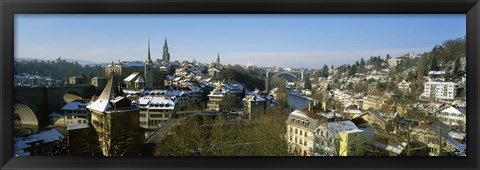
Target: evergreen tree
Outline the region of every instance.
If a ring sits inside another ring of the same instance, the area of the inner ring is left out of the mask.
[[[437,57],[433,56],[432,57],[430,64],[430,71],[435,71],[439,70],[439,67],[437,61]]]

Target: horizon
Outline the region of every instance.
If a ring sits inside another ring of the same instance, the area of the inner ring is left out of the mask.
[[[435,45],[441,45],[445,40],[463,38],[466,34],[466,18],[465,14],[407,15],[327,15],[323,14],[307,15],[184,15],[180,14],[138,15],[112,15],[34,14],[20,14],[15,16],[15,58],[33,58],[47,60],[59,58],[88,61],[100,64],[121,61],[142,61],[146,60],[148,35],[151,35],[151,52],[153,61],[161,58],[163,45],[166,37],[172,61],[190,61],[194,59],[199,62],[208,63],[214,61],[219,53],[222,64],[254,65],[261,67],[306,68],[316,69],[328,65],[338,66],[344,64],[351,64],[363,58],[366,60],[372,56],[380,55],[383,59],[388,54],[394,58],[409,53],[419,54],[430,51]]]

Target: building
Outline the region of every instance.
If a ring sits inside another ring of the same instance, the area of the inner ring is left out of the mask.
[[[51,124],[56,125],[60,125],[79,124],[86,124],[90,123],[90,119],[91,115],[90,111],[86,108],[87,104],[84,102],[80,100],[75,100],[68,103],[61,108],[61,113],[59,113],[55,112],[50,115],[50,118]]]
[[[15,137],[14,140],[14,155],[17,156],[48,156],[51,148],[52,148],[60,142],[64,137],[62,134],[55,129],[51,129],[49,130],[43,131],[36,134],[32,134],[28,136],[24,137]]]
[[[367,110],[371,108],[376,110],[380,110],[381,106],[380,107],[380,102],[383,95],[379,93],[374,93],[372,92],[365,96],[363,100],[363,109],[366,110]]]
[[[86,81],[83,77],[79,76],[72,76],[68,78],[68,84],[74,85],[77,84],[85,84],[86,82]]]
[[[461,128],[457,130],[464,131],[465,131],[466,125],[466,109],[463,107],[457,107],[451,106],[449,107],[439,111],[440,112],[436,113],[436,117],[442,122],[452,127],[454,127]]]
[[[410,83],[408,83],[408,82],[404,80],[399,83],[397,85],[398,90],[405,93],[410,93],[411,89],[410,88]]]
[[[214,78],[218,78],[219,74],[220,75],[222,68],[223,70],[223,66],[220,62],[220,58],[218,53],[216,62],[212,62],[212,63],[209,68],[208,71],[209,76]]]
[[[430,71],[428,74],[428,81],[438,81],[442,82],[445,81],[446,72],[444,71]]]
[[[123,91],[118,85],[114,77],[112,77],[99,97],[93,100],[87,107],[92,113],[91,121],[99,138],[99,142],[104,156],[113,156],[136,155],[139,153],[141,144],[143,143],[144,137],[139,125],[139,108],[132,104],[131,100],[123,96]]]
[[[92,78],[91,79],[91,84],[95,86],[96,88],[97,93],[95,94],[98,94],[98,96],[105,87],[107,83],[107,81],[105,77],[94,77]]]
[[[446,152],[444,151],[448,149],[447,147],[453,147],[451,146],[446,146],[448,145],[446,140],[448,137],[448,127],[441,123],[435,122],[422,122],[422,123],[411,131],[411,135],[415,141],[418,141],[423,143],[427,145],[429,154],[429,156],[444,156]]]
[[[392,68],[396,67],[396,65],[398,65],[402,60],[402,58],[392,58],[388,60],[387,60],[389,67]]]
[[[249,94],[247,94],[243,100],[244,104],[244,110],[248,119],[256,119],[266,113],[268,108],[274,106],[273,100],[273,96],[269,95],[261,94],[260,95],[257,89],[256,91],[252,92]]]
[[[234,108],[238,105],[237,96],[234,94],[229,90],[222,84],[221,84],[208,95],[209,100],[207,104],[207,109],[212,110],[219,111],[230,110]]]
[[[315,129],[315,136],[314,155],[319,156],[363,156],[364,150],[364,135],[363,131],[359,129],[353,122],[346,120],[348,121],[342,121],[328,122],[322,123],[319,127]]]
[[[143,89],[145,86],[145,80],[143,76],[138,72],[135,72],[133,73],[123,80],[123,81],[125,85],[125,89],[132,90],[136,90]]]
[[[424,84],[424,89],[422,95],[421,93],[421,97],[425,98],[434,99],[438,99],[451,100],[455,99],[456,95],[456,87],[457,87],[456,83],[452,82],[443,82],[429,81]]]
[[[68,146],[69,152],[69,156],[101,156],[102,154],[99,143],[98,142],[98,135],[97,135],[95,130],[92,126],[91,124],[70,124],[67,126],[69,147]]]
[[[147,129],[155,129],[168,120],[173,118],[175,111],[175,107],[176,101],[171,100],[169,96],[161,95],[159,96],[144,96],[139,99],[139,105],[141,109],[140,111],[140,115],[139,119],[141,127]]]
[[[118,80],[122,80],[133,73],[134,72],[139,72],[143,74],[144,72],[144,65],[142,62],[134,61],[123,61],[116,64],[112,61],[113,62],[109,65],[105,66],[104,70],[105,72],[105,77],[108,79],[115,75],[115,76]]]
[[[296,110],[290,113],[286,122],[287,131],[286,138],[288,145],[289,151],[294,153],[300,156],[312,156],[314,152],[314,148],[315,138],[314,133],[316,128],[322,123],[327,122],[327,119],[319,115],[311,108],[303,108],[305,109]]]

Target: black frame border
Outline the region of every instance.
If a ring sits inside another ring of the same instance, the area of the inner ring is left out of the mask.
[[[480,5],[479,0],[416,0],[302,0],[298,1],[290,0],[262,0],[258,1],[222,0],[116,0],[23,0],[2,0],[0,4],[1,17],[0,22],[1,53],[0,64],[0,127],[0,168],[5,169],[228,169],[316,169],[444,169],[479,169],[478,159],[480,135],[477,130],[480,120],[478,114],[480,92],[478,88],[480,45]],[[13,157],[13,124],[12,117],[13,107],[13,72],[14,48],[14,14],[466,14],[467,24],[467,86],[469,87],[467,95],[467,137],[467,157],[307,157],[199,157],[134,157],[122,158],[100,157],[93,158],[85,157]]]

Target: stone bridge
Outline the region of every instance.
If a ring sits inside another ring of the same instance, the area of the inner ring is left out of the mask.
[[[59,110],[65,104],[64,97],[67,93],[73,94],[81,97],[85,99],[89,99],[96,93],[96,89],[94,85],[88,84],[84,84],[80,85],[71,85],[52,87],[14,87],[14,102],[23,104],[28,106],[33,112],[36,118],[39,125],[46,125],[49,119],[49,115],[54,111]],[[24,114],[31,114],[31,112],[20,112],[20,117],[28,117],[32,119],[33,115],[21,115]]]

